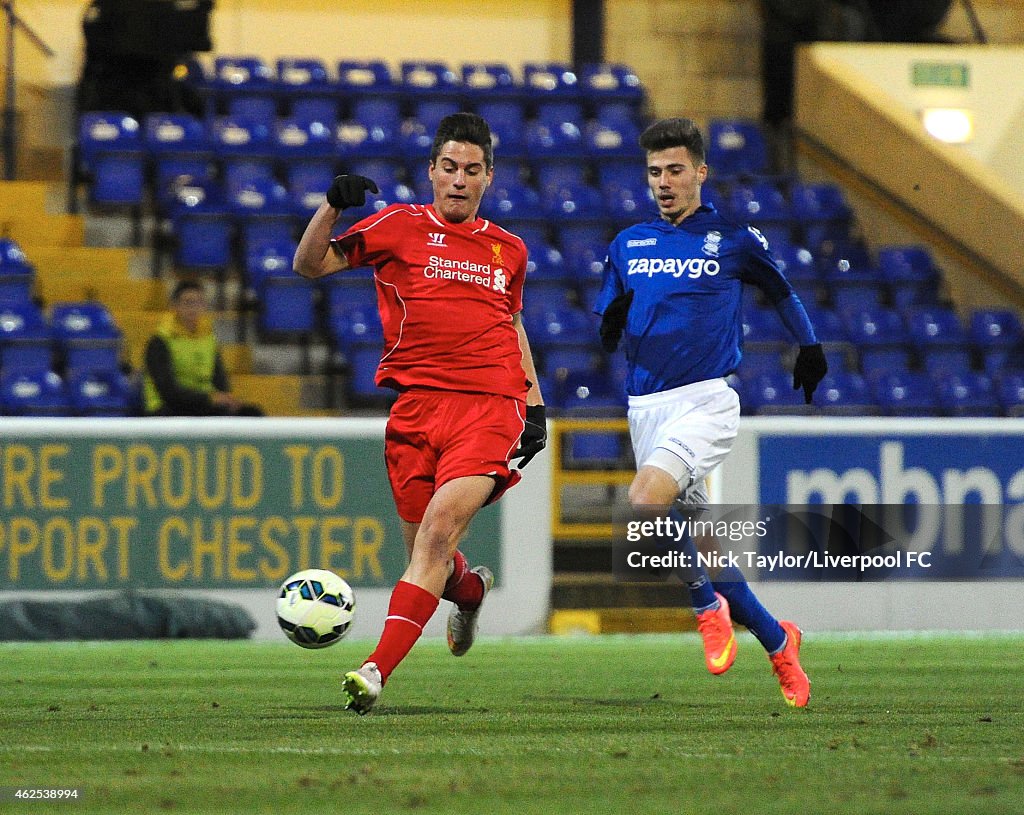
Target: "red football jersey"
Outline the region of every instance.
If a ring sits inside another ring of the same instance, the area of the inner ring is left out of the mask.
[[[390,205],[333,238],[352,267],[373,266],[385,342],[376,377],[377,385],[397,388],[422,387],[497,394],[523,399],[527,388],[520,345],[511,317],[522,309],[522,293],[528,255],[523,240],[483,218],[461,224],[447,223],[428,205]]]

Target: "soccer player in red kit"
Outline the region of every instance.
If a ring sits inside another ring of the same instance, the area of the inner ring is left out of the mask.
[[[348,707],[363,715],[372,708],[392,671],[413,646],[442,598],[455,604],[448,619],[448,642],[452,653],[459,657],[472,646],[481,604],[494,579],[484,565],[471,569],[457,546],[474,514],[518,481],[520,473],[509,462],[520,457],[519,470],[546,444],[543,400],[520,314],[527,255],[523,240],[477,215],[481,199],[493,177],[493,149],[488,124],[476,114],[456,113],[440,121],[427,166],[435,200],[429,205],[390,205],[336,236],[333,227],[343,208],[364,205],[366,193],[379,191],[370,178],[338,176],[300,239],[293,265],[298,274],[313,279],[359,266],[373,266],[385,343],[375,382],[400,392],[390,412],[385,438],[386,464],[410,564],[392,593],[384,629],[376,648],[359,669],[346,673],[343,682]]]

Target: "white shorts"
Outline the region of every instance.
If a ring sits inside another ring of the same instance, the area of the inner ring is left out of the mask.
[[[712,379],[649,395],[629,397],[628,420],[637,466],[654,466],[670,474],[679,486],[681,498],[687,503],[703,503],[707,501],[704,479],[728,455],[738,430],[740,407],[738,395],[723,379]]]

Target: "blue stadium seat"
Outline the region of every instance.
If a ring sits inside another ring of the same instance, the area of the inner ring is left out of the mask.
[[[953,416],[995,416],[1001,413],[994,384],[989,376],[985,374],[969,371],[949,372],[935,376],[939,403],[945,412]]]
[[[346,161],[344,173],[360,175],[372,179],[381,188],[398,184],[405,178],[405,165],[396,158],[384,157],[386,158],[353,158]],[[374,194],[370,193],[370,198]]]
[[[293,211],[305,221],[309,220],[324,200],[336,174],[333,161],[308,161],[290,164],[285,171],[285,186]]]
[[[558,62],[526,62],[523,66],[523,90],[527,99],[537,102],[559,98],[576,98],[579,94],[578,76],[569,64]]]
[[[620,185],[610,185],[601,187],[607,213],[618,229],[655,217],[657,213],[656,203],[649,189],[641,180],[632,186]]]
[[[971,352],[966,349],[949,346],[939,346],[919,349],[920,366],[933,377],[941,375],[970,371],[972,366]]]
[[[535,162],[533,172],[537,189],[544,195],[564,185],[580,185],[587,184],[587,168],[579,162],[561,160],[557,161]]]
[[[830,369],[817,388],[814,398],[815,403],[824,415],[876,415],[881,411],[872,396],[865,378],[859,374],[836,369],[830,365]]]
[[[283,277],[291,273],[292,263],[297,246],[294,240],[279,240],[260,242],[245,252],[243,267],[243,276],[245,284],[255,298],[262,289],[263,281],[270,277]]]
[[[277,116],[278,102],[272,95],[239,95],[228,97],[225,105],[227,117],[240,118],[269,127],[272,127]]]
[[[379,389],[375,383],[375,376],[381,355],[381,347],[358,346],[344,353],[348,369],[346,379],[346,389],[347,399],[355,406],[371,406],[379,408],[390,404],[395,398],[394,392],[389,389]]]
[[[476,108],[478,113],[490,122],[492,121],[480,110],[480,106],[497,97],[511,97],[520,95],[522,91],[508,64],[497,62],[469,62],[463,64],[461,70],[461,83],[463,92],[469,99],[477,102]]]
[[[639,129],[633,122],[596,119],[587,123],[584,128],[584,149],[587,156],[593,160],[603,161],[609,159],[636,157],[638,152]]]
[[[31,300],[35,274],[35,270],[20,246],[13,240],[9,238],[0,238],[0,303],[27,303]]]
[[[774,344],[791,342],[791,337],[774,308],[756,307],[744,310],[742,320],[743,340],[745,345],[768,343]]]
[[[964,348],[967,344],[967,335],[958,316],[950,307],[919,307],[910,310],[906,315],[906,321],[911,339],[919,350],[941,347]]]
[[[532,230],[520,235],[526,246],[528,254],[527,267],[528,276],[537,267],[541,267],[545,274],[556,274],[561,279],[574,280],[562,251],[549,242],[544,232]]]
[[[444,62],[435,60],[403,60],[400,65],[400,75],[402,91],[409,100],[414,101],[427,97],[436,99],[443,98],[454,100],[461,96],[462,88],[459,74]]]
[[[537,101],[534,106],[534,120],[554,128],[567,123],[581,129],[585,121],[582,103],[574,99],[554,97]]]
[[[1009,309],[993,308],[980,308],[973,311],[970,318],[969,329],[970,339],[973,345],[981,350],[1014,348],[1019,347],[1024,339],[1024,327],[1017,313]]]
[[[276,84],[273,69],[257,56],[246,55],[226,56],[215,57],[209,85],[217,99],[217,107],[233,115],[249,116],[269,124],[274,117]]]
[[[872,285],[868,280],[863,285],[855,286],[842,286],[835,288],[832,292],[831,297],[835,308],[841,315],[853,312],[872,311],[884,307],[885,303],[886,291],[880,282]]]
[[[639,110],[644,102],[644,90],[639,77],[629,66],[619,63],[591,63],[582,65],[578,78],[580,94],[594,113],[611,103],[624,103],[635,110]]]
[[[513,179],[502,176],[496,178],[495,182],[487,191],[481,205],[481,213],[514,233],[522,235],[523,227],[543,222],[545,218],[538,193],[533,189]]]
[[[51,309],[50,319],[57,348],[63,359],[63,366],[67,371],[113,369],[118,369],[123,336],[112,315],[105,305],[98,302],[57,303]]]
[[[1024,416],[1024,371],[1003,372],[997,379],[997,397],[1004,415],[1014,417]]]
[[[606,212],[600,190],[587,184],[567,183],[557,187],[542,191],[542,208],[545,214],[556,221],[603,221]]]
[[[606,192],[619,188],[635,189],[639,187],[647,188],[642,162],[634,158],[603,161],[598,164],[596,169],[598,186]]]
[[[226,190],[226,203],[239,222],[260,219],[264,221],[268,219],[290,219],[292,213],[287,190],[277,179],[257,176],[246,180],[241,179],[232,187]]]
[[[39,370],[50,370],[53,362],[53,336],[52,329],[45,316],[36,304],[30,301],[0,303],[0,370],[9,371],[22,369]]]
[[[602,355],[594,347],[572,346],[552,346],[544,348],[539,354],[540,372],[556,384],[556,388],[571,374],[583,374],[594,375],[603,369]]]
[[[489,99],[478,103],[476,110],[489,124],[492,134],[492,139],[495,155],[503,160],[515,159],[523,156],[523,141],[522,137],[525,121],[522,106],[516,99]]]
[[[290,115],[296,121],[305,123],[318,122],[331,129],[332,133],[336,130],[340,116],[338,100],[331,96],[322,97],[316,96],[300,96],[291,100]]]
[[[398,153],[401,124],[401,112],[397,99],[373,97],[358,97],[352,104],[350,116],[338,125],[335,136],[338,153],[343,159],[375,157],[392,157]]]
[[[179,266],[196,269],[225,269],[232,260],[231,244],[234,231],[232,213],[223,202],[219,191],[214,187],[202,185],[191,185],[178,188],[170,213],[170,219],[175,240],[174,259]]]
[[[551,308],[529,309],[524,311],[523,322],[532,346],[542,351],[549,348],[571,346],[587,349],[593,349],[595,345],[595,328],[590,316],[580,308]]]
[[[757,348],[745,348],[736,374],[743,380],[751,380],[764,373],[775,374],[786,372],[783,364],[781,348],[777,348],[761,350]]]
[[[532,160],[545,159],[582,160],[585,156],[583,137],[580,127],[572,122],[563,122],[556,124],[550,124],[536,120],[531,120],[526,123],[523,135],[523,146]]]
[[[432,135],[437,129],[443,119],[462,110],[462,106],[454,99],[440,98],[430,95],[415,101],[412,111],[413,117],[424,125]]]
[[[1005,372],[1024,371],[1024,346],[1004,348],[997,347],[980,350],[981,366],[983,371],[991,376],[997,376]]]
[[[861,347],[858,354],[860,369],[865,378],[870,381],[878,378],[888,373],[908,373],[912,363],[912,357],[910,349],[905,346],[894,346],[892,347]]]
[[[335,154],[334,131],[331,127],[321,121],[307,121],[292,117],[280,117],[276,120],[273,134],[274,158],[287,164],[300,160],[321,159],[333,158]]]
[[[342,96],[347,98],[364,97],[380,98],[397,94],[398,88],[390,69],[384,60],[376,59],[367,60],[355,59],[343,59],[337,63],[337,86]]]
[[[845,343],[852,342],[845,324],[837,312],[833,309],[820,307],[812,300],[804,299],[802,292],[800,296],[814,328],[817,339],[824,344]]]
[[[871,387],[875,400],[885,415],[896,416],[906,415],[917,416],[935,415],[940,411],[937,395],[932,379],[926,373],[915,371],[885,373],[871,381]]]
[[[884,279],[890,283],[912,282],[935,285],[939,279],[939,274],[927,249],[918,245],[908,245],[904,246],[886,246],[877,250],[878,266]]]
[[[91,417],[120,417],[132,415],[132,388],[127,376],[118,369],[76,370],[68,376],[66,384],[71,408],[76,415]]]
[[[841,288],[848,289],[862,288],[872,290],[882,296],[880,289],[882,281],[878,270],[870,264],[870,259],[862,256],[857,252],[847,252],[842,256],[828,260],[821,260],[822,279],[830,288],[834,292]]]
[[[708,124],[707,153],[707,162],[716,177],[744,174],[761,174],[767,170],[767,151],[764,137],[758,124],[752,121],[721,119],[714,119]]]
[[[270,334],[310,334],[317,328],[316,298],[318,289],[314,281],[289,273],[284,276],[270,276],[265,278],[259,291],[260,307],[258,323],[261,331]]]
[[[806,414],[813,412],[816,408],[805,404],[802,390],[794,390],[792,386],[792,376],[787,370],[775,373],[762,373],[749,380],[742,380],[746,412],[757,415]],[[820,396],[816,395],[816,400],[820,400]]]
[[[610,418],[625,416],[625,398],[609,382],[607,376],[599,371],[587,371],[568,374],[551,397],[563,417]],[[575,469],[606,469],[625,466],[628,444],[624,435],[616,432],[568,431],[563,435],[563,465]]]
[[[851,342],[860,347],[902,347],[908,343],[909,339],[904,322],[899,313],[890,308],[883,307],[847,313],[843,317]]]
[[[791,282],[798,281],[818,281],[820,277],[813,253],[804,247],[784,242],[773,244],[771,249],[773,257],[783,273]]]
[[[853,213],[846,202],[841,189],[837,185],[826,183],[796,182],[790,186],[789,193],[793,215],[799,224],[804,234],[804,240],[807,245],[818,246],[827,240],[843,241],[848,237]]]
[[[153,189],[158,206],[165,209],[173,200],[176,188],[192,184],[210,182],[214,180],[216,172],[212,142],[204,121],[188,114],[153,113],[147,116],[144,122],[144,142],[153,166]]]
[[[78,142],[80,169],[89,180],[89,195],[92,202],[100,205],[123,206],[141,204],[144,198],[147,158],[138,121],[123,111],[83,113],[79,120]]]
[[[0,371],[0,413],[11,416],[34,416],[38,417],[55,416],[71,416],[73,410],[64,381],[58,374],[52,371],[16,369]]]
[[[334,88],[325,63],[320,59],[308,57],[282,57],[276,61],[276,78],[278,94],[291,105],[291,115],[300,118],[294,106],[296,102],[305,101],[325,102],[334,107],[334,115],[328,119],[320,118],[315,119],[326,123],[333,122],[336,117],[336,99],[334,95]]]
[[[361,348],[372,348],[378,353],[383,342],[383,329],[379,313],[375,303],[363,303],[347,304],[329,313],[328,328],[339,348],[348,356]]]
[[[742,223],[750,223],[760,227],[762,224],[789,223],[792,218],[792,211],[782,190],[772,181],[762,180],[749,184],[737,184],[733,186],[729,198],[729,208],[735,218]]]

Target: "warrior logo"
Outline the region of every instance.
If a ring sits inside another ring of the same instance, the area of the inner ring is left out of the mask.
[[[428,246],[445,247],[446,233],[440,233],[432,232],[428,234],[429,239],[427,243]]]

